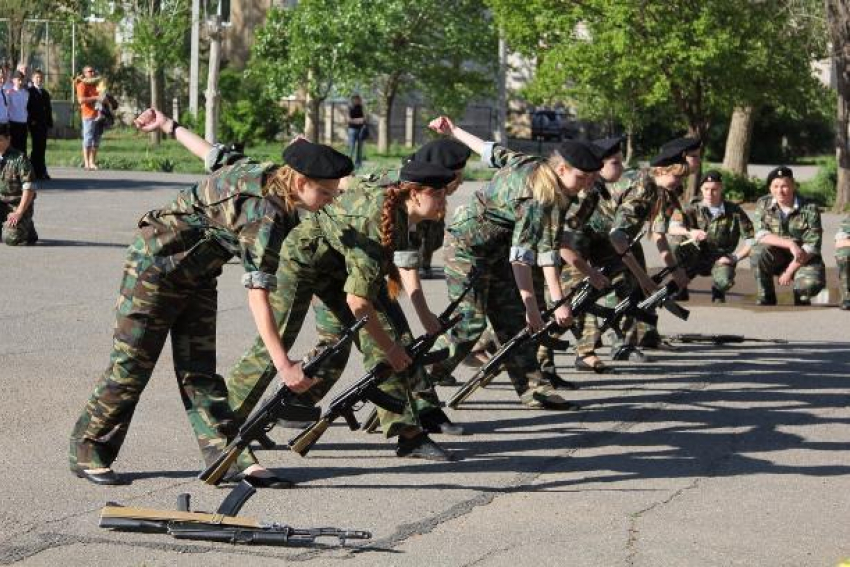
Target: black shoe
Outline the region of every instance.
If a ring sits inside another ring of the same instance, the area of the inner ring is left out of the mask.
[[[712,303],[718,302],[721,303],[725,303],[726,301],[725,296],[725,292],[722,291],[712,286],[711,291],[711,299]]]
[[[453,375],[449,374],[441,377],[434,377],[434,384],[441,386],[451,387],[459,385],[459,382]]]
[[[255,488],[289,489],[295,485],[292,481],[278,477],[274,475],[266,477],[262,477],[253,475],[246,475],[242,473],[226,476],[221,480],[221,484],[234,484],[245,480]]]
[[[756,300],[756,305],[761,306],[774,306],[778,303],[775,295],[770,296],[759,296]]]
[[[428,433],[458,436],[467,435],[463,426],[453,423],[443,411],[441,408],[435,410],[426,412],[420,415],[420,422],[423,429]]]
[[[654,362],[654,360],[647,356],[640,350],[633,346],[623,346],[613,351],[611,356],[614,361],[630,361],[644,363]]]
[[[678,291],[675,297],[675,300],[680,301],[689,301],[689,292],[688,288],[683,288]]]
[[[850,299],[847,299],[842,302],[838,307],[842,310],[850,310]]]
[[[92,473],[82,469],[76,469],[72,471],[77,477],[85,479],[97,485],[108,486],[127,485],[131,483],[128,480],[122,477],[110,469],[102,473]]]
[[[575,368],[580,371],[583,372],[591,371],[598,374],[612,373],[616,370],[614,368],[606,365],[599,359],[593,364],[586,363],[583,358],[577,358],[575,362]]]
[[[543,372],[544,377],[555,389],[566,390],[576,390],[580,388],[577,383],[564,379],[554,372]]]
[[[793,294],[793,301],[795,306],[811,306],[811,301],[809,297],[804,295],[800,292],[794,289]]]
[[[444,449],[428,437],[426,433],[422,432],[411,438],[406,439],[402,437],[399,438],[396,453],[398,457],[416,458],[437,461],[453,461],[458,460],[454,454]]]

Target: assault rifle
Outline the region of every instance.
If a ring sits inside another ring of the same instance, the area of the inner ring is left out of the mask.
[[[540,314],[545,324],[539,332],[532,333],[528,327],[524,328],[505,343],[476,372],[467,382],[462,385],[448,402],[448,406],[455,409],[481,387],[486,387],[500,371],[504,360],[517,348],[523,344],[549,338],[551,332],[558,327],[553,314],[557,309],[569,302],[574,317],[584,312],[596,313],[596,302],[614,289],[613,285],[597,291],[591,284],[589,277],[585,277],[562,298]],[[622,269],[618,261],[599,268],[602,274],[610,278],[616,270]],[[618,257],[625,256],[640,240],[646,231],[642,231],[630,241],[627,250]]]
[[[376,365],[363,377],[332,400],[325,412],[317,422],[304,430],[289,442],[290,449],[302,456],[306,455],[333,422],[342,416],[352,431],[359,429],[360,425],[354,414],[355,406],[366,400],[370,401],[376,405],[395,413],[402,413],[406,403],[381,391],[377,386],[392,374],[392,367],[386,362],[382,361]],[[407,353],[411,360],[411,367],[432,364],[448,356],[445,351],[429,352],[434,345],[438,337],[448,331],[462,319],[462,314],[454,315],[454,312],[472,288],[479,274],[474,268],[470,273],[461,294],[439,315],[440,329],[434,334],[425,333],[414,340],[406,349]]]
[[[199,478],[207,484],[217,485],[233,463],[249,444],[271,430],[278,419],[285,419],[295,421],[316,421],[320,415],[320,408],[297,403],[295,394],[286,385],[281,385],[277,392],[260,406],[244,423],[236,436],[227,446],[219,457],[210,465],[200,473]],[[302,370],[305,376],[312,377],[325,361],[336,354],[349,342],[353,340],[357,333],[366,323],[368,318],[364,316],[344,331],[338,341],[324,349],[304,364]]]
[[[696,333],[692,334],[681,334],[666,336],[662,338],[669,342],[694,343],[708,343],[717,345],[735,343],[753,342],[783,344],[787,344],[789,341],[782,339],[766,339],[747,337],[741,335],[719,334],[705,334]]]
[[[247,481],[242,481],[230,494],[215,513],[189,511],[189,494],[178,495],[178,510],[161,510],[144,508],[126,507],[110,502],[102,510],[99,526],[116,531],[168,534],[177,539],[210,541],[237,544],[275,545],[277,546],[310,544],[320,537],[336,537],[340,545],[345,546],[347,540],[371,539],[372,535],[369,531],[329,528],[296,528],[283,524],[239,517],[235,515],[255,490]]]

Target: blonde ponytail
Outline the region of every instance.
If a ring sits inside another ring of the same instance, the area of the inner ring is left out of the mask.
[[[263,196],[266,196],[270,193],[282,199],[288,212],[295,211],[295,203],[292,195],[295,185],[297,179],[304,176],[287,165],[280,167],[267,177],[262,189]]]
[[[537,163],[534,170],[529,177],[529,182],[532,194],[535,200],[544,205],[556,205],[560,207],[565,206],[567,198],[563,190],[561,181],[555,169],[562,164],[569,169],[571,166],[564,161],[559,155],[553,154],[548,160]]]

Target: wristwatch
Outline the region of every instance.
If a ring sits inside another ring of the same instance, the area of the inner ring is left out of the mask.
[[[172,137],[176,137],[176,129],[182,126],[175,120],[172,120],[172,126],[169,133]]]

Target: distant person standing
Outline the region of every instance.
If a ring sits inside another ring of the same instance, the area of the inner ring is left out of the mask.
[[[99,115],[97,104],[100,100],[101,96],[98,89],[101,80],[92,66],[86,66],[83,70],[83,75],[75,79],[76,96],[81,109],[83,144],[82,152],[83,156],[83,165],[86,170],[98,170],[96,160],[103,129],[98,128],[97,119]]]
[[[35,70],[32,76],[32,85],[29,89],[28,116],[28,126],[32,141],[30,157],[36,179],[43,180],[49,179],[45,158],[46,147],[49,129],[53,127],[52,105],[50,94],[43,86],[44,75],[40,70]]]
[[[6,94],[7,82],[7,68],[4,66],[0,66],[0,124],[9,124],[8,105],[8,100]]]
[[[365,114],[362,102],[362,98],[358,95],[353,95],[350,100],[350,105],[348,109],[349,120],[348,121],[348,133],[349,157],[354,163],[355,169],[359,169],[362,165],[362,147],[367,129]]]
[[[5,93],[7,101],[11,138],[11,146],[25,154],[27,153],[28,123],[28,108],[29,91],[24,85],[25,75],[20,71],[17,70],[12,73],[11,86]]]

